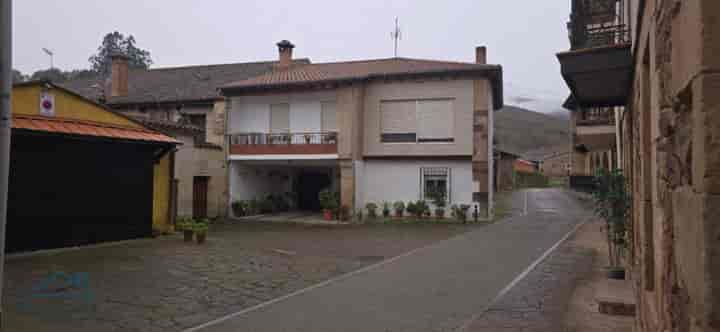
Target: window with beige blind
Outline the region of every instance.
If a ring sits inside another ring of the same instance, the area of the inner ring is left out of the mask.
[[[416,109],[417,113],[417,136],[418,142],[453,142],[453,125],[452,100],[446,99],[444,100],[421,100],[417,101]]]
[[[453,121],[454,117],[452,112],[453,104],[453,99],[432,99],[425,100],[382,101],[380,106],[381,120],[381,141],[385,143],[394,143],[453,142]]]
[[[322,116],[321,130],[324,132],[333,132],[337,131],[336,106],[336,102],[321,102],[321,118]]]
[[[285,103],[280,104],[274,104],[270,105],[270,133],[289,133],[290,129],[290,123],[289,104]]]

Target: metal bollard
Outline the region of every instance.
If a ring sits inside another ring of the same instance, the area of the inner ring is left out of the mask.
[[[477,223],[478,223],[479,213],[479,208],[477,204],[474,205],[474,210],[473,214],[474,222]]]

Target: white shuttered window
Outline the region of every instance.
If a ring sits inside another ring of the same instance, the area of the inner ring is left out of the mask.
[[[415,142],[417,130],[416,101],[412,100],[410,101],[382,101],[380,109],[381,115],[381,138],[383,142]]]
[[[401,142],[453,142],[453,127],[454,119],[452,99],[433,99],[426,100],[382,101],[380,106],[381,118],[381,141],[386,143]]]
[[[329,132],[337,131],[336,105],[336,102],[322,102],[321,106],[322,118],[322,125],[321,127],[322,131],[326,132],[331,131]]]
[[[270,129],[271,133],[288,133],[290,130],[290,113],[289,104],[284,103],[282,104],[274,104],[270,105]]]
[[[417,109],[418,127],[417,134],[419,142],[448,142],[452,141],[453,135],[453,127],[452,100],[421,100],[417,101]]]

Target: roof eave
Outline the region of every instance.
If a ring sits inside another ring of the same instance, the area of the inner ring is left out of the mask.
[[[221,95],[226,96],[238,95],[276,90],[302,88],[308,88],[320,86],[334,85],[332,86],[361,82],[367,82],[377,80],[385,80],[408,79],[438,76],[451,75],[488,78],[492,81],[493,104],[494,110],[499,110],[504,106],[503,91],[503,80],[502,67],[498,65],[489,65],[484,68],[460,69],[446,69],[440,70],[409,73],[375,74],[362,76],[300,82],[278,83],[263,84],[239,86],[237,85],[227,85],[219,88]]]

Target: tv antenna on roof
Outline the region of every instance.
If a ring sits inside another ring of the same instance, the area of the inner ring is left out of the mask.
[[[398,53],[398,41],[402,39],[402,33],[399,24],[398,18],[396,16],[395,21],[395,27],[394,31],[391,32],[391,37],[394,41],[394,57],[397,57]]]
[[[54,67],[54,62],[53,60],[54,54],[55,53],[47,48],[42,48],[43,52],[47,54],[50,58],[50,69],[53,69]]]

